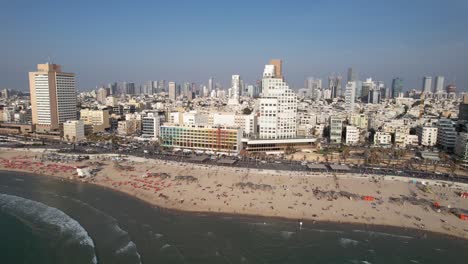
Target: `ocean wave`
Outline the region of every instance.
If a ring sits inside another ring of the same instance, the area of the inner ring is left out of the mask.
[[[344,231],[336,230],[326,230],[322,229],[308,228],[303,228],[300,230],[311,231],[323,233],[335,233],[340,234],[344,233]]]
[[[170,244],[166,244],[164,245],[159,249],[162,250],[163,250],[172,246]]]
[[[369,235],[380,236],[390,237],[395,238],[408,239],[412,239],[414,238],[410,236],[400,235],[393,234],[382,232],[371,231],[359,230],[353,230],[353,232],[360,233],[368,233]]]
[[[101,224],[100,228],[108,237],[107,241],[112,244],[108,246],[114,249],[114,253],[119,257],[126,256],[137,263],[141,263],[141,256],[138,251],[137,246],[130,238],[129,234],[118,225],[118,221],[113,217],[107,214],[85,202],[71,197],[65,197],[89,209],[100,219]]]
[[[353,246],[357,246],[359,243],[359,241],[347,238],[340,238],[339,240],[339,244],[343,247]]]
[[[296,232],[285,231],[281,231],[280,233],[282,237],[282,238],[287,240],[291,238],[291,235],[292,237],[295,233]]]
[[[97,258],[95,252],[95,246],[93,241],[84,228],[75,220],[63,212],[56,208],[51,207],[39,202],[12,195],[0,194],[0,210],[15,217],[19,220],[33,228],[38,227],[51,226],[53,230],[58,230],[59,239],[65,240],[62,244],[71,247],[77,247],[83,255],[89,256],[89,263],[97,263]]]

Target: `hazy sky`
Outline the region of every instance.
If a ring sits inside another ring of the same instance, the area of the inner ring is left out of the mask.
[[[423,75],[442,75],[451,81],[455,80],[459,90],[468,88],[468,0],[342,0],[272,0],[268,1],[252,0],[226,1],[222,0],[108,1],[101,0],[47,1],[0,0],[0,88],[28,89],[28,71],[34,70],[37,63],[46,62],[50,56],[53,62],[61,64],[64,70],[76,73],[79,90],[88,90],[113,81],[127,81],[140,82],[159,79],[205,83],[211,75],[227,87],[231,74],[240,74],[247,83],[261,78],[264,64],[271,58],[284,59],[284,75],[293,88],[303,87],[306,76],[326,78],[333,72],[346,76],[346,67],[353,66],[361,78],[372,77],[389,83],[394,76],[403,77],[405,89],[421,88]]]

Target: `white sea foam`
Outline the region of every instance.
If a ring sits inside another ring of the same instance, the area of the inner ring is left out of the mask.
[[[37,225],[41,226],[46,225],[50,225],[58,229],[62,237],[71,237],[64,243],[78,243],[83,247],[87,247],[93,252],[89,263],[97,263],[97,259],[94,250],[95,246],[93,241],[84,228],[75,220],[63,212],[56,208],[51,207],[39,202],[12,195],[0,194],[0,210],[1,210],[16,217],[22,221],[33,226]]]
[[[295,232],[285,231],[281,231],[280,233],[283,238],[287,240],[291,238],[291,236],[295,234]]]
[[[339,242],[342,247],[355,246],[356,246],[360,243],[357,241],[352,239],[346,238],[340,238]]]
[[[121,246],[115,250],[115,254],[118,255],[124,254],[127,255],[134,255],[137,259],[139,264],[141,261],[141,256],[138,251],[136,244],[132,241],[130,239],[128,232],[120,228],[116,219],[113,217],[92,206],[87,203],[77,199],[68,198],[75,202],[90,209],[98,216],[102,219],[102,222],[106,222],[105,228],[109,228],[111,231],[113,237],[118,240],[123,240],[123,246]]]
[[[368,233],[370,235],[379,236],[383,236],[396,238],[407,239],[412,239],[414,238],[410,236],[400,235],[393,234],[381,232],[372,231],[358,230],[353,230],[353,232],[362,233]]]
[[[170,244],[166,244],[164,245],[159,249],[162,250],[163,250],[172,246]]]

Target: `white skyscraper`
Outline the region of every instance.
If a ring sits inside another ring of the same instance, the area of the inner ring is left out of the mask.
[[[349,114],[353,113],[354,109],[354,105],[356,92],[356,81],[351,81],[347,83],[345,91],[345,109]]]
[[[241,80],[240,75],[232,75],[231,84],[231,94],[228,104],[233,105],[239,104],[239,99],[241,88]]]
[[[210,77],[208,81],[208,90],[210,93],[213,89],[214,91],[214,78],[212,77]]]
[[[168,85],[169,95],[169,99],[173,101],[175,101],[177,96],[176,83],[174,82],[169,82]]]
[[[426,93],[430,93],[432,90],[432,77],[430,76],[425,76],[423,79],[423,92]]]
[[[445,80],[444,76],[436,76],[435,81],[435,86],[434,93],[442,93],[444,90],[444,84]]]
[[[296,126],[297,104],[297,96],[294,91],[292,91],[282,77],[281,72],[279,72],[280,76],[277,78],[277,72],[274,65],[266,65],[265,68],[262,81],[262,92],[261,97],[259,100],[260,110],[259,125],[260,129],[259,134],[260,138],[265,139],[284,139],[296,137]]]

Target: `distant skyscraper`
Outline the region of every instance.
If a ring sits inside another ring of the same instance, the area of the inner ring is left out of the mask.
[[[341,96],[341,85],[342,77],[340,76],[330,76],[329,79],[329,88],[331,92],[331,99]]]
[[[305,87],[307,90],[310,97],[314,99],[317,99],[317,96],[318,90],[322,89],[322,80],[311,77],[310,77],[308,78],[307,78],[305,83]]]
[[[212,77],[210,77],[208,81],[208,87],[207,87],[209,92],[211,93],[211,91],[213,91],[215,89],[214,84],[215,86],[214,82],[214,78]]]
[[[356,81],[351,81],[347,83],[345,91],[345,109],[350,115],[354,110],[355,97],[356,87]]]
[[[169,99],[173,101],[175,101],[177,96],[177,87],[175,82],[169,82],[168,85],[169,95]]]
[[[75,75],[72,73],[65,73],[61,71],[61,66],[56,64],[38,64],[36,72],[29,72],[31,105],[32,109],[32,120],[33,124],[37,125],[36,129],[49,131],[54,130],[58,130],[60,125],[69,120],[77,120],[77,115],[76,102]]]
[[[270,65],[273,65],[275,70],[275,77],[278,78],[283,78],[282,73],[282,60],[277,59],[273,59],[271,60],[270,61]]]
[[[355,80],[357,80],[356,73],[352,70],[354,69],[350,67],[349,69],[348,67],[347,78],[347,82],[357,81]]]
[[[383,81],[378,81],[377,84],[377,88],[379,92],[379,97],[380,99],[384,99],[387,98],[386,89],[385,85]]]
[[[432,91],[432,77],[430,76],[425,76],[423,79],[423,92],[426,93],[431,93]]]
[[[124,93],[128,95],[134,95],[136,93],[135,88],[135,83],[129,82],[131,83],[124,82],[123,85]]]
[[[191,90],[191,86],[189,82],[185,82],[183,86],[183,93],[184,97],[188,98],[186,99],[191,99],[191,95],[189,95],[193,92]]]
[[[445,79],[444,76],[436,76],[435,81],[435,86],[434,93],[439,93],[443,92]]]
[[[104,104],[106,101],[107,96],[109,95],[108,92],[110,90],[103,87],[102,87],[98,89],[96,93],[96,100],[101,103]]]
[[[232,75],[231,84],[231,94],[230,98],[228,102],[229,104],[234,105],[239,103],[239,98],[241,90],[241,80],[240,75]]]
[[[166,90],[166,84],[165,80],[159,80],[157,84],[158,93],[159,92],[165,92]]]
[[[456,86],[454,84],[450,84],[446,86],[446,92],[449,93],[456,93]]]
[[[108,84],[108,88],[109,88],[110,95],[116,95],[118,92],[117,87],[117,83],[115,82],[113,83]]]
[[[240,94],[241,84],[241,80],[240,75],[232,75],[231,83],[231,87],[233,91],[233,96],[237,96],[237,98]]]
[[[395,98],[399,97],[403,90],[403,79],[402,79],[398,77],[396,79],[395,77],[392,81],[391,97],[394,98]]]

